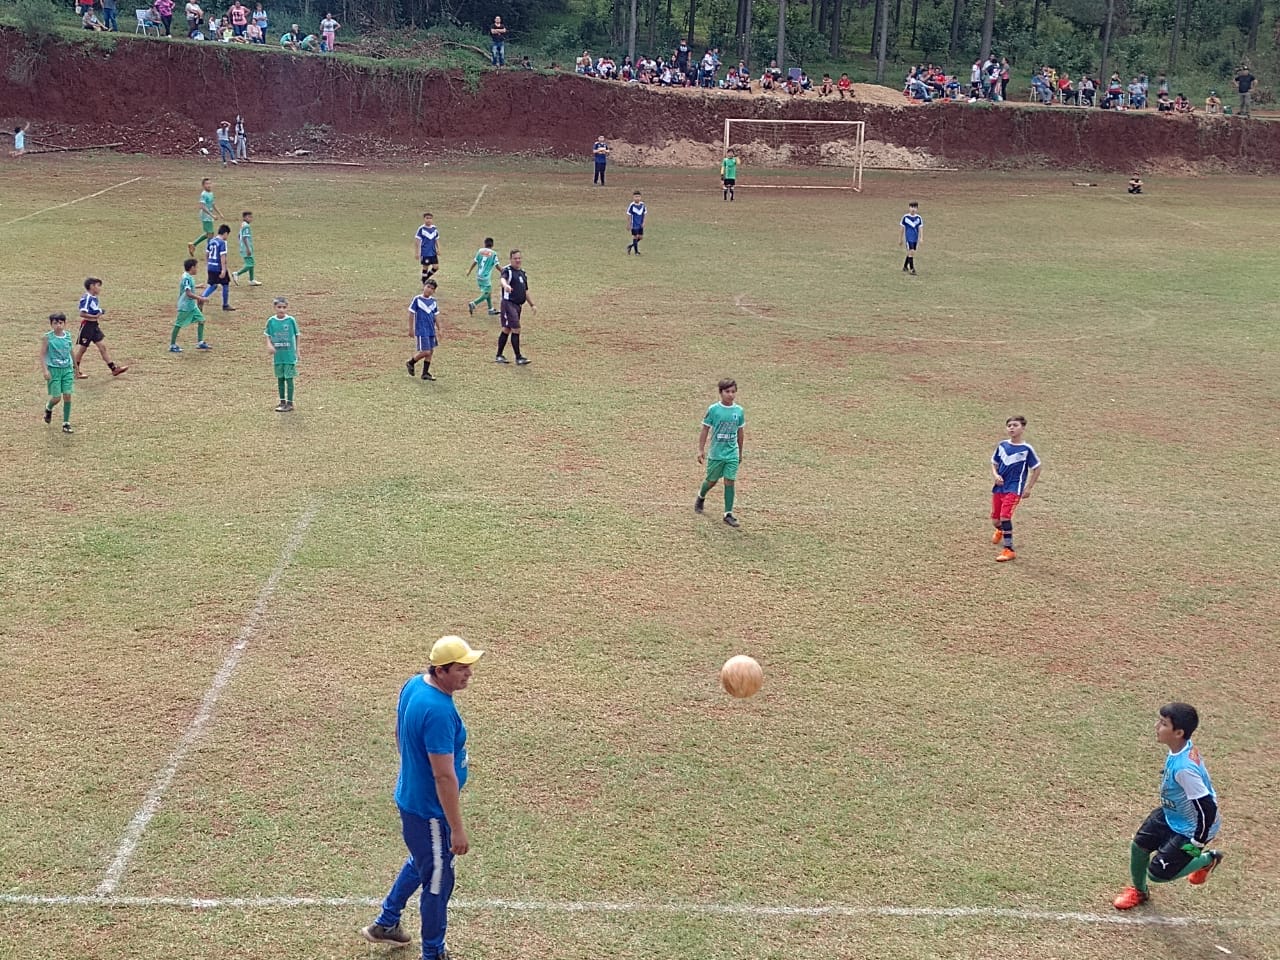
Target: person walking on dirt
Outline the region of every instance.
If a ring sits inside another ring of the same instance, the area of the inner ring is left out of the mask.
[[[490,28],[491,44],[491,60],[493,66],[505,66],[505,38],[508,30],[503,24],[500,16],[495,16],[493,24]]]
[[[1243,117],[1250,117],[1251,88],[1257,80],[1250,71],[1247,65],[1242,65],[1237,72],[1235,79],[1239,94],[1239,115]]]

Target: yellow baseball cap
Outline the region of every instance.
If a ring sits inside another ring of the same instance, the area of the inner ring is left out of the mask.
[[[435,666],[444,666],[455,663],[472,664],[479,660],[485,651],[472,649],[467,642],[460,637],[451,635],[442,637],[433,644],[429,657],[430,663]]]

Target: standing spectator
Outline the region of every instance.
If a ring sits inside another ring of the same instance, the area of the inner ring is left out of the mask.
[[[261,33],[261,38],[260,43],[265,43],[269,24],[269,17],[262,3],[257,3],[251,17],[253,23],[257,25]]]
[[[1243,117],[1250,117],[1251,88],[1257,80],[1251,73],[1247,65],[1242,65],[1236,73],[1235,81],[1237,85],[1239,94],[1239,114]]]
[[[474,665],[484,653],[471,648],[461,637],[445,636],[432,645],[427,672],[410,678],[401,689],[397,708],[396,741],[401,760],[395,798],[409,855],[384,901],[378,918],[360,932],[368,942],[400,947],[412,942],[401,926],[401,915],[411,895],[421,887],[422,957],[437,960],[449,957],[445,946],[448,904],[454,887],[454,858],[468,853],[469,841],[461,815],[460,794],[468,779],[467,731],[454,701],[454,695],[468,686]]]
[[[714,54],[711,49],[708,49],[701,61],[700,69],[699,84],[702,87],[711,87],[715,85],[716,66]]]
[[[604,136],[600,134],[593,146],[594,174],[593,184],[605,185],[606,166],[610,149]]]
[[[687,39],[682,38],[675,52],[675,66],[678,71],[686,76],[689,72],[691,51]]]
[[[107,31],[118,32],[117,15],[117,0],[102,0],[104,26]]]
[[[1002,57],[1000,63],[1000,94],[1001,98],[1007,100],[1007,89],[1010,78],[1010,66],[1007,57]]]
[[[247,161],[247,141],[245,133],[243,118],[240,114],[236,116],[234,131],[234,146],[235,158],[237,162],[242,160]]]
[[[1124,96],[1124,91],[1121,79],[1118,72],[1112,74],[1107,86],[1104,106],[1111,109],[1115,109],[1121,106]]]
[[[501,296],[500,323],[502,331],[499,337],[495,359],[496,363],[506,364],[505,349],[509,337],[515,353],[517,365],[528,365],[531,361],[521,353],[520,339],[522,305],[527,302],[536,315],[537,309],[528,292],[527,274],[522,269],[522,254],[518,248],[510,252],[510,263],[500,272]]]
[[[13,132],[14,144],[14,148],[9,155],[15,159],[25,155],[25,137],[30,125],[29,121],[26,125],[15,127]]]
[[[217,139],[220,152],[220,158],[224,167],[238,162],[235,157],[234,149],[231,135],[230,122],[222,121],[217,131]]]
[[[166,37],[171,36],[172,21],[175,4],[174,0],[155,0],[153,8],[159,20],[163,25],[164,31]]]
[[[495,16],[493,24],[490,28],[491,44],[491,61],[493,66],[505,66],[505,40],[507,33],[507,29],[503,24],[500,16]]]
[[[244,37],[250,17],[250,10],[239,0],[235,0],[234,4],[228,9],[228,16],[235,37]]]
[[[195,0],[188,0],[185,6],[185,12],[187,23],[187,31],[189,35],[199,30],[204,18],[204,11]]]
[[[1168,97],[1170,93],[1169,84],[1165,73],[1162,72],[1157,75],[1157,95],[1162,94]]]
[[[336,32],[341,29],[341,25],[333,16],[332,12],[327,12],[325,17],[321,22],[320,26],[324,41],[326,52],[333,53],[336,47]]]

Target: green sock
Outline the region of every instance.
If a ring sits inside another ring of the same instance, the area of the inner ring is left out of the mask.
[[[172,328],[171,337],[171,346],[176,345],[178,336],[180,331],[180,327],[176,325]]]
[[[285,385],[286,381],[285,378],[277,378],[279,399],[284,402],[285,396]]]
[[[704,482],[701,487],[699,494],[699,499],[704,499],[711,488],[712,484],[708,482]]]
[[[197,327],[197,336],[198,342],[203,342],[205,334],[205,326],[204,322],[198,322]]]
[[[248,273],[250,281],[253,282],[255,279],[255,268],[251,265],[248,269]]]
[[[736,484],[730,483],[726,483],[724,487],[724,500],[726,513],[732,513],[735,498]]]
[[[491,294],[486,293],[483,298],[483,302],[485,303],[488,310],[493,310],[492,303]]]
[[[1198,870],[1207,866],[1212,862],[1213,858],[1209,853],[1203,853],[1192,859],[1174,879],[1181,879]]]
[[[203,234],[193,241],[192,246],[199,247],[200,244],[211,238],[212,235],[205,233],[201,233]]]
[[[55,405],[54,400],[49,400],[46,405],[46,411],[52,411]]]
[[[1148,888],[1147,881],[1150,853],[1140,847],[1135,843],[1131,841],[1130,856],[1130,872],[1133,886],[1141,892],[1146,893]]]
[[[287,392],[287,398],[288,402],[293,402],[294,386],[294,380],[292,377],[285,380]]]
[[[68,424],[71,414],[72,401],[70,397],[66,397],[63,402],[63,422]]]

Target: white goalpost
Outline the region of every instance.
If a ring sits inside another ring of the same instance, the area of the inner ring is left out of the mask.
[[[724,124],[724,147],[726,154],[732,149],[749,170],[759,170],[762,180],[753,175],[746,178],[750,187],[805,189],[849,189],[861,192],[864,163],[865,122],[836,120],[771,120],[727,118]],[[802,176],[792,177],[791,170],[800,173],[822,167],[827,174],[835,174],[829,183],[805,183]]]

